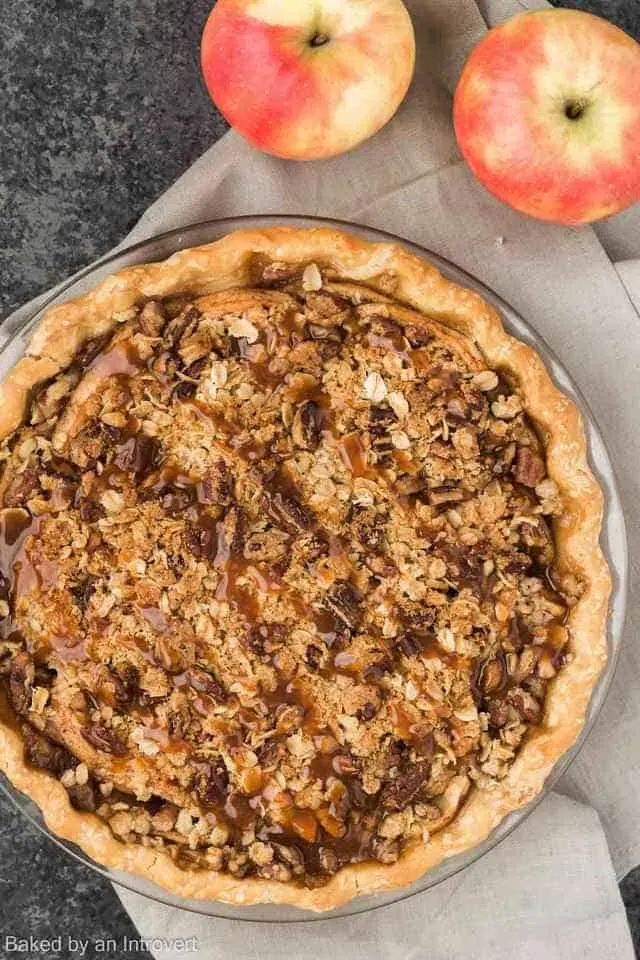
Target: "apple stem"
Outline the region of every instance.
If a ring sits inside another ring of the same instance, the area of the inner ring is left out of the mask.
[[[329,38],[326,34],[318,33],[312,37],[309,44],[313,47],[319,47],[324,45],[329,42]]]

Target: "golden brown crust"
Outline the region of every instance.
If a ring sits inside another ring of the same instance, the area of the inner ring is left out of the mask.
[[[317,911],[331,909],[358,895],[375,893],[410,883],[444,859],[474,847],[510,812],[536,797],[555,763],[574,742],[582,727],[591,693],[606,661],[606,625],[611,579],[599,545],[604,497],[588,467],[585,437],[578,410],[553,384],[537,352],[506,334],[498,314],[477,295],[446,280],[434,267],[394,244],[371,244],[349,234],[331,230],[278,228],[235,233],[212,245],[179,252],[165,262],[128,268],[77,300],[49,310],[23,358],[0,387],[0,437],[15,431],[24,414],[30,387],[64,369],[86,340],[111,330],[118,316],[140,302],[182,293],[199,296],[253,283],[257,262],[320,263],[336,273],[342,281],[355,281],[403,302],[472,340],[490,368],[513,375],[546,450],[548,474],[560,488],[565,509],[554,529],[559,571],[580,577],[586,589],[567,620],[572,658],[550,684],[543,723],[530,734],[505,778],[490,791],[473,789],[461,811],[426,844],[411,848],[393,865],[370,862],[344,867],[322,887],[309,890],[289,884],[204,871],[183,871],[163,852],[118,841],[98,817],[71,809],[65,788],[47,774],[24,763],[22,738],[10,723],[0,723],[0,764],[14,785],[35,799],[51,831],[78,844],[88,855],[107,866],[139,874],[184,897],[217,899],[236,904],[263,902],[285,903]],[[463,784],[452,782],[451,791],[461,790]]]

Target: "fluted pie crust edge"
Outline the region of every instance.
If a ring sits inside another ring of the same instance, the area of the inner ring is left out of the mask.
[[[166,853],[116,840],[108,825],[95,815],[73,809],[64,786],[45,772],[25,764],[22,738],[0,712],[0,766],[16,788],[29,795],[41,809],[49,830],[74,843],[99,864],[141,876],[184,898],[220,900],[230,904],[281,903],[316,911],[332,910],[359,895],[380,893],[411,883],[443,860],[475,847],[511,812],[536,798],[555,763],[573,745],[583,726],[589,700],[607,657],[606,626],[612,579],[599,545],[604,497],[588,466],[586,443],[580,415],[573,403],[556,388],[536,351],[505,333],[500,317],[480,296],[445,279],[434,266],[393,243],[370,243],[340,230],[277,228],[234,232],[216,243],[178,252],[164,262],[134,266],[106,279],[96,289],[73,301],[48,310],[23,357],[0,386],[0,437],[9,436],[23,420],[32,386],[63,371],[86,340],[106,333],[115,326],[114,315],[140,302],[185,293],[200,295],[251,284],[257,259],[300,264],[316,262],[347,278],[387,294],[390,277],[396,282],[393,298],[469,337],[481,351],[489,368],[515,377],[526,412],[535,425],[546,452],[548,474],[559,486],[566,510],[553,524],[558,569],[577,574],[586,585],[582,596],[570,612],[568,623],[571,658],[549,685],[542,724],[529,733],[507,775],[492,791],[473,789],[458,815],[426,843],[409,848],[395,864],[368,862],[344,867],[323,886],[313,889],[257,878],[240,879],[214,871],[180,869]]]

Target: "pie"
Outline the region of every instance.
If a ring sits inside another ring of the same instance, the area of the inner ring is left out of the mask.
[[[0,690],[0,764],[12,782],[39,805],[49,827],[103,864],[142,875],[177,894],[242,904],[274,901],[320,911],[413,881],[439,861],[478,845],[505,815],[538,795],[552,766],[576,739],[605,658],[610,576],[598,544],[604,499],[587,465],[584,435],[578,410],[555,388],[537,352],[506,334],[498,316],[479,296],[444,279],[434,267],[394,244],[372,244],[333,229],[244,231],[114,275],[84,297],[51,309],[0,390]]]

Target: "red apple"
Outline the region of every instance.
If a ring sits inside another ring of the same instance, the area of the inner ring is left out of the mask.
[[[264,151],[286,158],[307,159],[327,157],[347,151],[375,133],[392,117],[404,97],[412,77],[415,59],[415,43],[412,23],[401,0],[218,0],[207,22],[202,39],[202,69],[209,93],[228,122],[247,140]]]
[[[596,16],[568,8],[523,13],[488,33],[467,59],[455,96],[454,123],[459,145],[473,172],[491,193],[514,208],[539,219],[574,225],[587,223],[615,213],[640,200],[640,45],[618,28]]]

